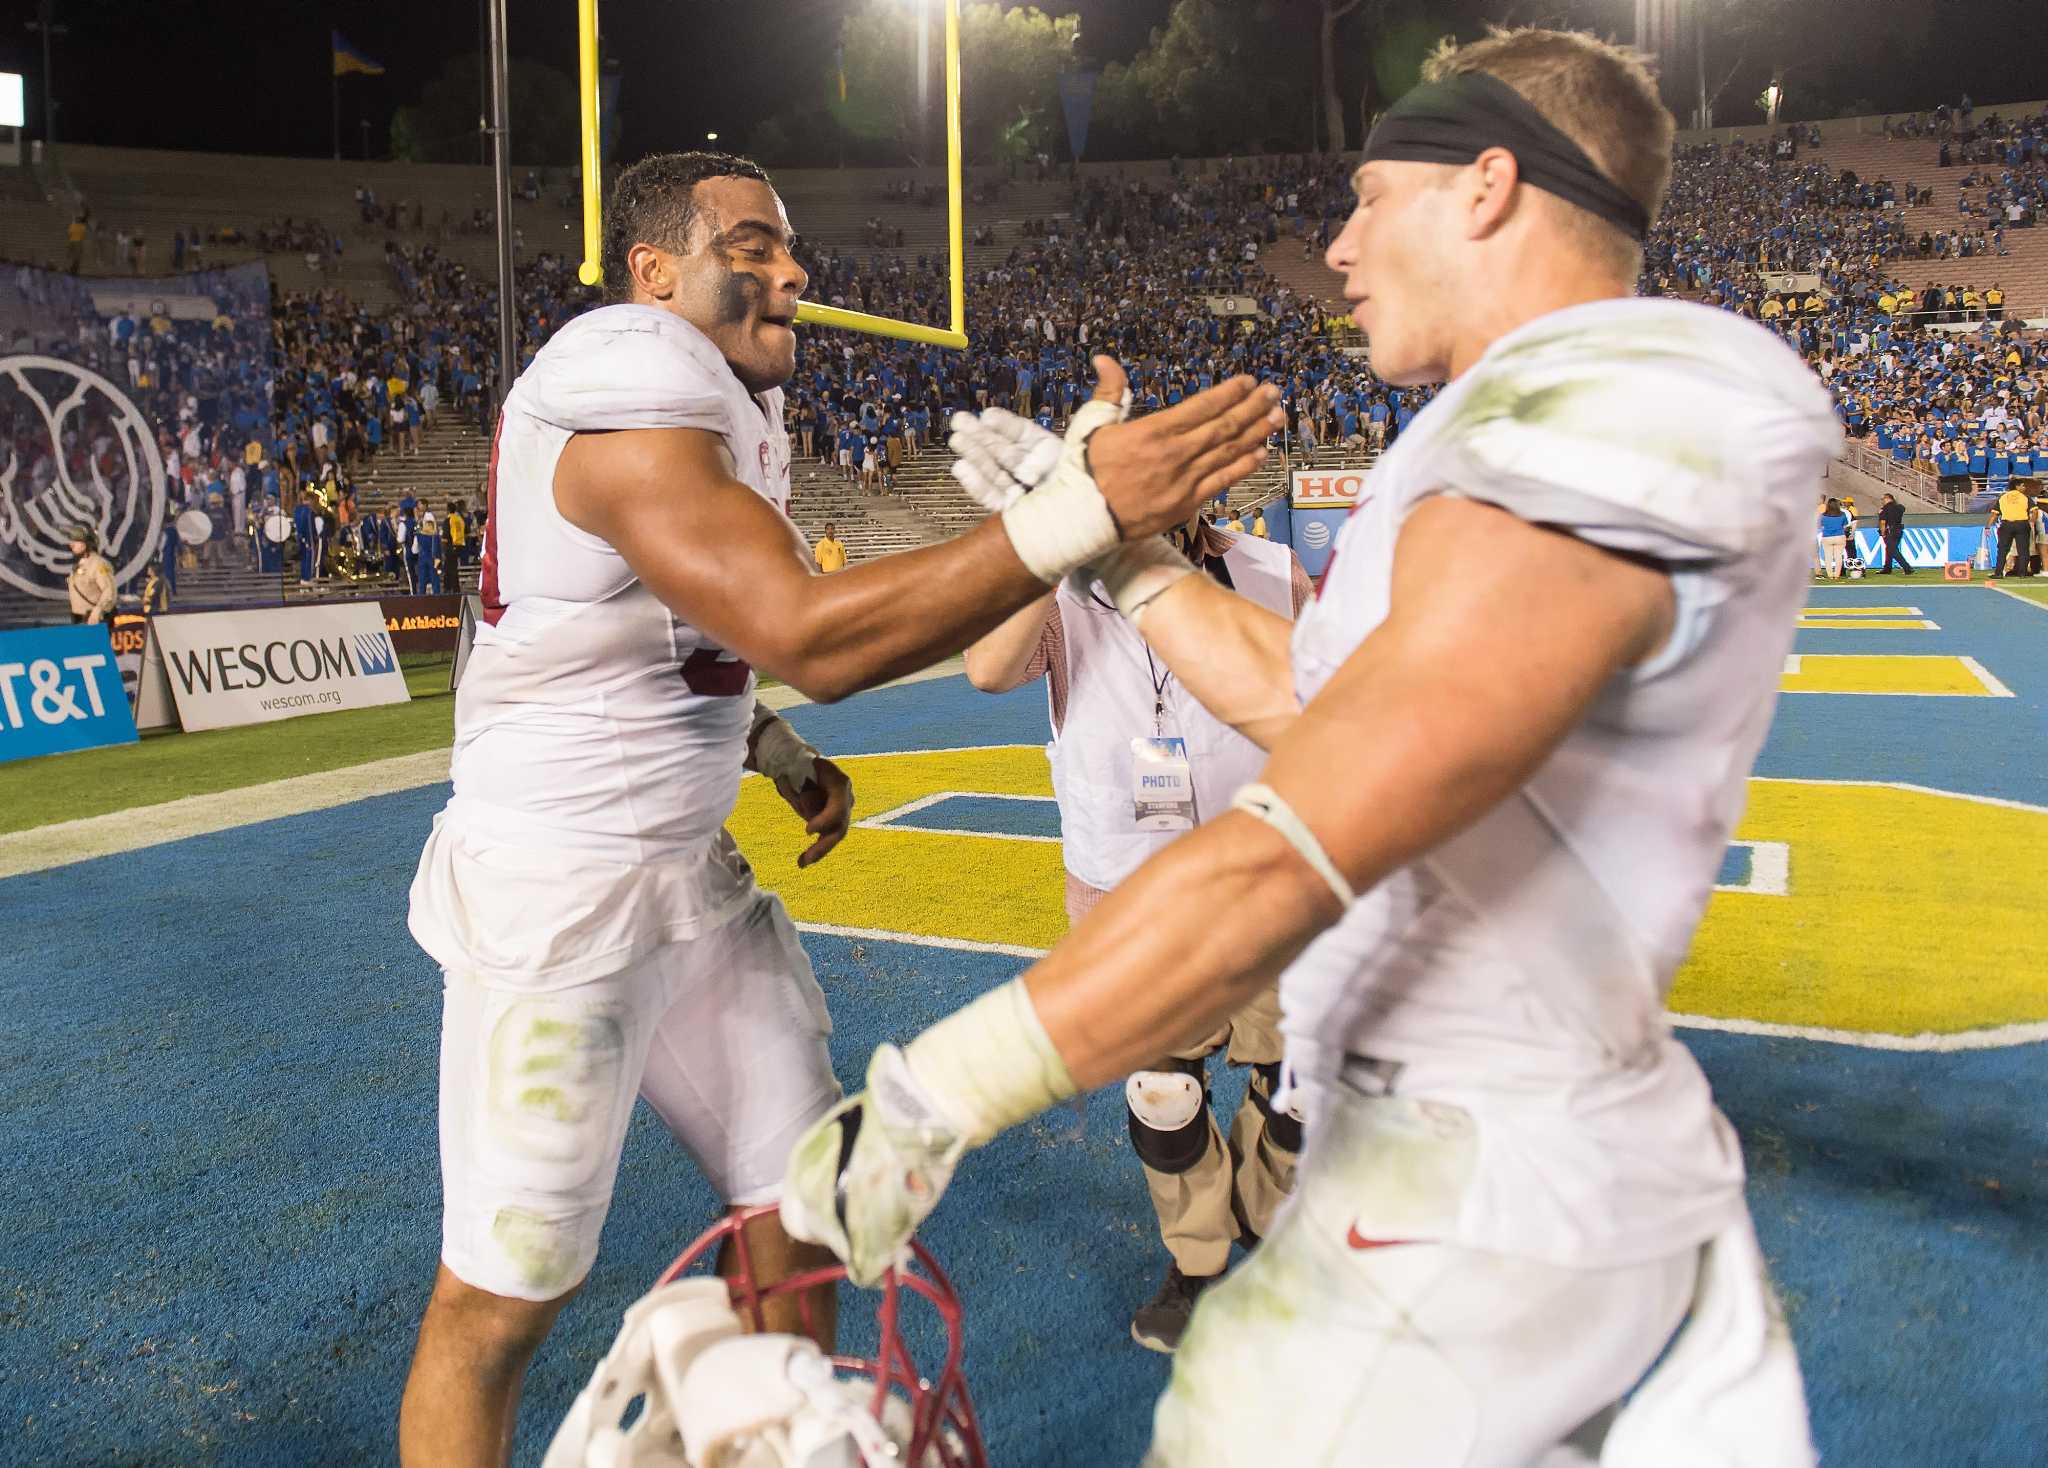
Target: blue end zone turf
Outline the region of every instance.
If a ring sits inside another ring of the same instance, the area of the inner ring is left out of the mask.
[[[8,1326],[0,1395],[10,1463],[389,1464],[396,1401],[439,1245],[434,1116],[439,979],[404,931],[404,892],[442,786],[164,845],[0,882],[0,1109],[11,1144],[9,1228],[0,1243],[0,1309]],[[1745,1140],[1759,1230],[1788,1303],[1826,1461],[1863,1468],[1997,1468],[2044,1461],[2048,1411],[2039,1340],[2048,1309],[2047,1143],[2040,1044],[1972,1053],[1895,1053],[1803,1040],[1686,1033]],[[1011,1134],[969,1159],[925,1236],[967,1300],[969,1378],[1001,1468],[1116,1468],[1137,1462],[1168,1363],[1128,1341],[1129,1312],[1154,1289],[1164,1261],[1114,1088]],[[1762,772],[1820,779],[1901,779],[2030,801],[2048,796],[2041,745],[2048,621],[1989,592],[1914,587],[1913,600],[1944,625],[1926,651],[1974,650],[2018,696],[2010,701],[1787,697]],[[634,1298],[714,1213],[715,1201],[644,1107],[636,1115],[600,1262],[531,1376],[517,1461],[530,1466]],[[805,939],[835,1013],[834,1060],[851,1086],[876,1042],[903,1038],[1021,968],[1015,958],[813,934]],[[984,697],[955,678],[792,713],[803,732],[833,754],[1044,741],[1042,694]],[[926,808],[942,826],[1043,820],[1032,803],[972,801]],[[1970,963],[1969,884],[2028,874],[1957,872],[1955,963]],[[1883,942],[1885,912],[1870,910],[1860,930]],[[1242,1094],[1235,1074],[1218,1085],[1219,1109]],[[859,1342],[863,1309],[847,1306],[848,1337]],[[1911,841],[1912,832],[1875,830],[1871,842]]]
[[[1716,884],[1726,886],[1745,886],[1751,881],[1753,870],[1753,854],[1751,848],[1745,845],[1731,845],[1724,853],[1720,869],[1716,877]]]
[[[432,1106],[438,984],[387,901],[441,792],[427,789],[9,881],[17,942],[0,962],[6,1056],[0,1103],[17,1143],[5,1264],[11,1334],[3,1400],[25,1462],[387,1463],[391,1415],[438,1244]],[[1803,1042],[1689,1035],[1747,1143],[1760,1230],[1788,1300],[1830,1460],[1862,1464],[2021,1463],[2044,1437],[2037,1326],[2048,1301],[2048,1218],[2040,1183],[2039,1046],[1967,1055],[1899,1055]],[[1130,1345],[1124,1328],[1164,1265],[1114,1088],[1089,1098],[1084,1124],[1058,1112],[975,1154],[925,1236],[969,1304],[971,1381],[1001,1463],[1091,1465],[1135,1463],[1166,1363]],[[621,1311],[713,1213],[715,1201],[643,1107],[635,1122],[600,1265],[533,1374],[520,1462],[528,1464],[609,1341]],[[835,1056],[849,1086],[875,1042],[909,1034],[1020,967],[997,956],[813,936],[806,940],[836,1013]],[[316,860],[361,917],[340,942],[318,948],[280,891]],[[97,928],[75,920],[88,911],[122,915]],[[1221,1107],[1241,1094],[1235,1076],[1218,1089]]]
[[[923,808],[888,819],[888,825],[933,830],[967,831],[997,835],[1021,836],[1057,840],[1061,833],[1057,803],[1049,798],[1003,798],[981,795],[949,795]]]

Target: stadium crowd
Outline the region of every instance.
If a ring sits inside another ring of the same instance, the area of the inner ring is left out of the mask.
[[[1942,491],[1961,496],[1974,489],[1990,499],[2048,467],[2048,396],[2042,385],[2048,361],[2042,340],[2008,315],[2002,287],[1946,284],[1909,285],[1899,277],[1898,262],[1908,258],[1959,258],[2003,251],[2003,225],[1909,238],[1898,206],[1903,190],[1888,179],[1865,180],[1764,144],[1736,143],[1688,148],[1677,161],[1670,198],[1646,249],[1645,290],[1692,295],[1757,320],[1793,345],[1831,388],[1847,432],[1895,460],[1940,476]],[[2017,170],[2041,153],[2048,115],[2012,124],[1986,119],[1981,132],[1999,138]],[[1986,179],[1973,172],[1958,181],[1962,201]],[[1999,188],[2016,187],[2017,172],[2000,176]],[[1917,191],[1917,203],[1936,203],[1929,189]]]
[[[1138,409],[1163,408],[1237,370],[1281,384],[1291,421],[1276,443],[1291,460],[1332,448],[1383,449],[1432,395],[1373,379],[1348,321],[1278,282],[1258,265],[1261,250],[1289,239],[1317,255],[1350,209],[1348,162],[1307,156],[1233,160],[1147,178],[1077,179],[1066,215],[1025,221],[1005,259],[968,280],[975,348],[967,354],[861,335],[808,336],[785,398],[795,448],[877,494],[891,490],[899,467],[939,436],[951,411],[998,404],[1057,429],[1091,389],[1090,354],[1107,350],[1126,364]],[[1680,152],[1666,209],[1646,245],[1644,291],[1695,297],[1755,319],[1793,344],[1830,386],[1849,433],[1958,487],[1999,491],[2048,467],[2043,343],[2006,316],[2001,288],[1904,284],[1898,262],[2002,253],[2007,227],[2029,227],[2048,198],[2048,116],[1979,119],[1959,107],[1899,126],[1896,136],[1925,136],[1961,159],[1955,229],[1908,235],[1899,206],[1932,204],[1931,190],[1836,170],[1799,152],[1819,139],[1806,125],[1762,142],[1700,145]],[[262,296],[237,270],[190,274],[184,292],[220,296],[221,316],[205,323],[129,313],[101,318],[86,280],[20,266],[16,290],[76,331],[31,343],[126,381],[156,428],[179,510],[200,509],[245,559],[263,550],[253,528],[265,514],[295,515],[305,490],[317,487],[322,539],[388,565],[410,559],[419,524],[381,530],[354,513],[356,477],[378,456],[418,454],[420,430],[447,412],[484,421],[495,354],[496,288],[423,238],[420,206],[381,202],[365,187],[355,202],[362,219],[397,225],[382,251],[401,304],[376,311],[333,289]],[[811,300],[925,322],[942,319],[948,294],[944,261],[876,251],[865,258],[806,246]],[[564,259],[545,253],[517,265],[522,366],[561,322],[597,303]],[[339,248],[319,222],[286,219],[256,231],[266,249]],[[207,246],[245,241],[195,227],[172,241],[172,260],[199,261]],[[147,247],[136,237],[117,237],[116,259]]]
[[[839,466],[841,475],[879,493],[891,487],[898,466],[927,443],[955,408],[1004,406],[1049,428],[1059,428],[1092,387],[1091,354],[1108,351],[1126,366],[1138,410],[1165,408],[1237,371],[1280,384],[1291,415],[1282,450],[1313,457],[1319,445],[1384,446],[1420,409],[1432,392],[1388,388],[1372,378],[1353,342],[1317,300],[1300,298],[1257,265],[1261,249],[1290,233],[1312,250],[1323,246],[1350,206],[1347,165],[1332,160],[1279,158],[1229,162],[1201,176],[1186,172],[1162,181],[1091,178],[1079,182],[1069,219],[1028,220],[1004,261],[969,278],[977,348],[966,356],[874,338],[841,337],[804,354],[788,394],[798,452]],[[807,259],[813,299],[864,311],[925,321],[940,319],[947,293],[943,261],[874,256],[864,265],[828,250]]]

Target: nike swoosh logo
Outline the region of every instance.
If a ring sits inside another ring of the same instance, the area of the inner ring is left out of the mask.
[[[1354,1222],[1347,1230],[1346,1244],[1352,1249],[1361,1251],[1406,1244],[1414,1241],[1400,1239],[1371,1239],[1360,1235]]]

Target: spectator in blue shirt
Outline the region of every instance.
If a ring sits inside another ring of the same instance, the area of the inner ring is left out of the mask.
[[[421,517],[412,548],[412,560],[415,568],[414,589],[416,594],[443,594],[441,537],[436,516],[430,511]]]
[[[1818,525],[1823,561],[1824,575],[1831,580],[1840,579],[1846,560],[1846,534],[1849,521],[1840,501],[1831,497],[1825,501]]]

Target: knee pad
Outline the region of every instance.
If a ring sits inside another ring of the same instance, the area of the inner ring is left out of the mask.
[[[1273,1147],[1297,1155],[1303,1147],[1304,1128],[1297,1102],[1284,1109],[1274,1108],[1271,1098],[1280,1081],[1281,1062],[1254,1064],[1252,1078],[1246,1097],[1258,1108],[1265,1120],[1267,1135]]]
[[[1185,1173],[1203,1158],[1208,1147],[1207,1090],[1206,1068],[1201,1061],[1167,1060],[1167,1069],[1135,1072],[1127,1081],[1125,1089],[1130,1136],[1140,1160],[1156,1171],[1171,1174]]]

